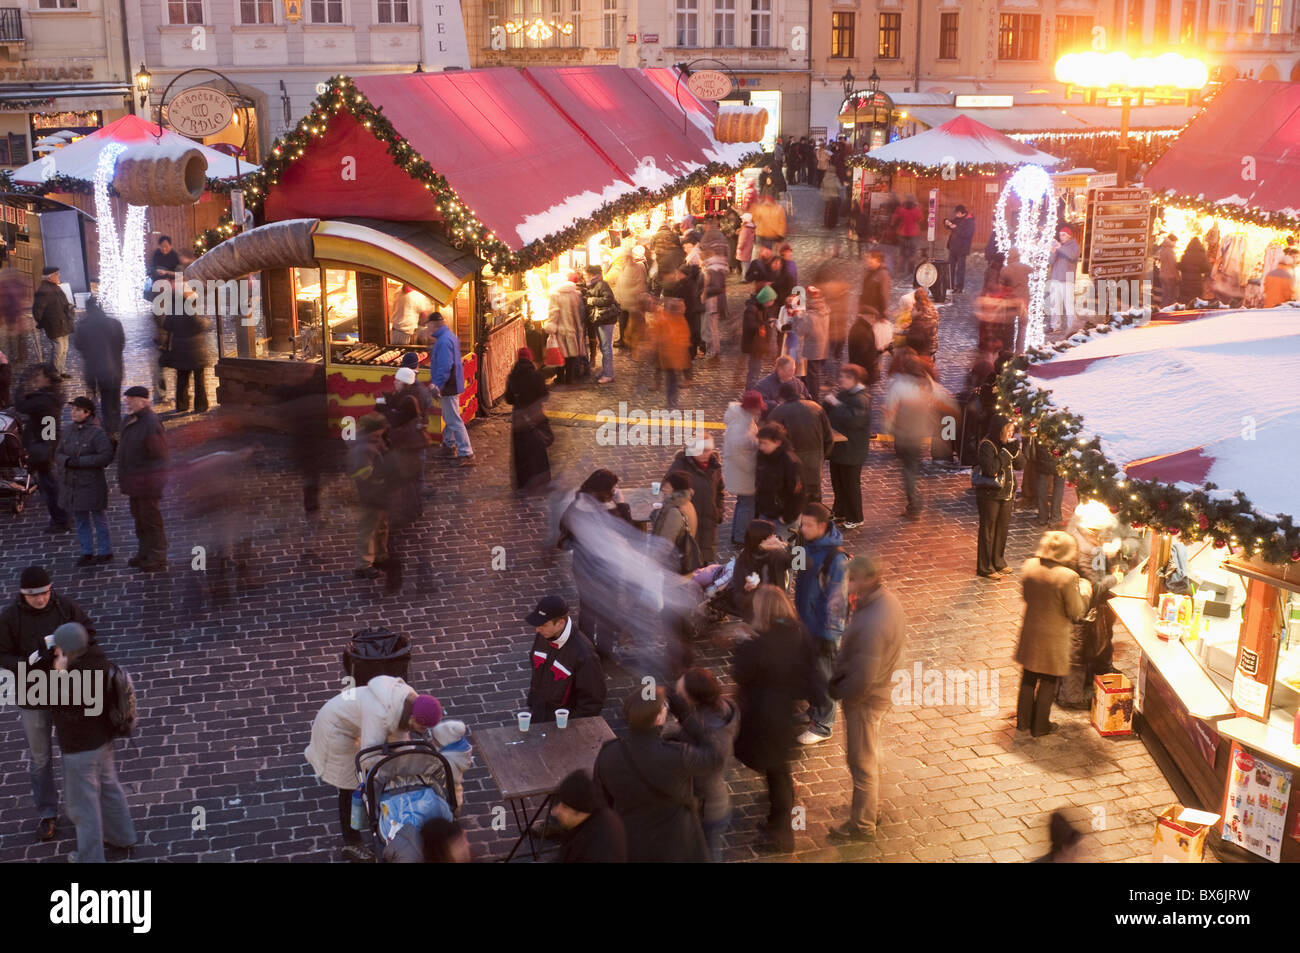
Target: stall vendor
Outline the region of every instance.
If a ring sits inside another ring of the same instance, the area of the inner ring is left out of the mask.
[[[403,284],[392,300],[390,308],[391,343],[395,345],[415,344],[415,336],[422,323],[426,323],[430,312],[435,308],[431,300],[408,284]]]

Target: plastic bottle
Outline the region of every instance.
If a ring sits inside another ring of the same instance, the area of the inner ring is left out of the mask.
[[[352,792],[351,807],[351,827],[357,831],[362,831],[366,829],[366,817],[361,790],[358,788]]]

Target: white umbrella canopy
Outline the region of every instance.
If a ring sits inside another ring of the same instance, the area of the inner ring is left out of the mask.
[[[953,163],[957,166],[1002,164],[1009,167],[1027,164],[1054,166],[1063,160],[1013,139],[965,115],[961,115],[938,127],[885,145],[867,153],[867,158],[883,162],[909,163],[926,166],[935,166]]]

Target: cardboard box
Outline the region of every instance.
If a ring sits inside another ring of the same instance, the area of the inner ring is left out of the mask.
[[[1094,696],[1092,706],[1092,723],[1102,736],[1131,735],[1134,701],[1134,693],[1132,681],[1121,673],[1114,673],[1094,677]]]
[[[1152,863],[1201,863],[1207,834],[1222,819],[1220,815],[1176,805],[1168,808],[1158,816],[1153,840]]]

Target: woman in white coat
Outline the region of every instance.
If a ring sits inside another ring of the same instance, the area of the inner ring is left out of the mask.
[[[436,726],[442,719],[442,706],[435,697],[419,694],[401,679],[389,676],[376,676],[363,686],[346,689],[323,706],[313,722],[311,742],[305,752],[306,758],[319,778],[337,789],[340,826],[343,834],[345,859],[367,862],[374,857],[362,843],[360,833],[351,827],[352,793],[360,781],[355,762],[357,752],[362,748],[407,740],[409,732],[421,733]]]

